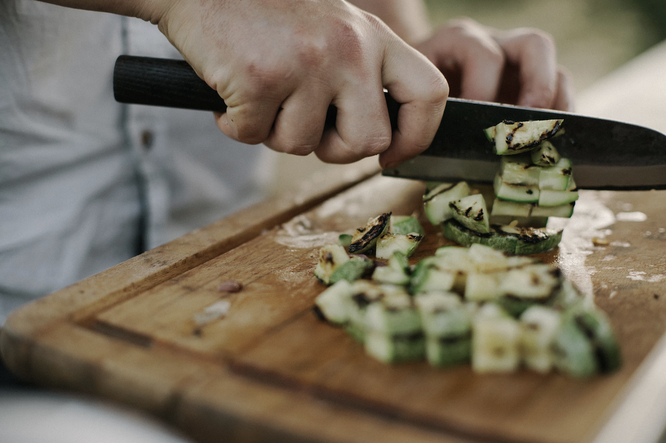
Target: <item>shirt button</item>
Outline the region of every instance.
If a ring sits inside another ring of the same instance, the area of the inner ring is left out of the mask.
[[[140,138],[140,142],[144,149],[148,150],[152,147],[154,139],[154,135],[152,131],[148,130],[143,130],[141,133]]]

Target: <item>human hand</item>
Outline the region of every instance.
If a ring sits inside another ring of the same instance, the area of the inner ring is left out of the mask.
[[[186,2],[181,0],[171,0],[152,19],[197,72],[227,103],[227,112],[215,115],[219,128],[232,138],[248,143],[264,143],[276,151],[305,156],[313,151],[321,160],[332,163],[347,163],[379,153],[382,166],[389,167],[417,155],[428,147],[440,122],[448,92],[446,81],[442,75],[424,56],[401,40],[381,21],[344,1],[304,0],[251,0]],[[383,91],[383,87],[401,104],[396,129],[392,134]],[[336,128],[324,129],[326,112],[331,104],[337,107]]]
[[[451,96],[484,101],[495,101],[529,107],[549,108],[569,111],[573,110],[573,87],[566,71],[557,65],[555,46],[550,36],[542,31],[531,28],[522,28],[509,31],[501,31],[483,26],[469,19],[455,19],[427,40],[415,46],[435,64],[444,74],[451,88]]]

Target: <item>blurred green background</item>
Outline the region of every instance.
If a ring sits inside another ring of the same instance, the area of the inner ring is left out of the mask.
[[[443,25],[449,19],[461,16],[470,17],[483,24],[500,29],[510,29],[518,27],[537,27],[553,35],[557,45],[559,62],[572,72],[576,91],[582,90],[596,80],[629,60],[666,37],[666,0],[453,0],[425,0],[435,27]]]

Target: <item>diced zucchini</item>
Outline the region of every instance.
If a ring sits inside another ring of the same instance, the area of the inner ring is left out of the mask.
[[[390,232],[397,234],[412,234],[425,235],[425,232],[422,226],[417,217],[413,216],[402,216],[392,215],[390,223]]]
[[[387,232],[377,239],[375,257],[382,259],[389,259],[394,252],[398,251],[409,257],[415,252],[423,237],[423,235],[412,233],[414,234],[398,234]]]
[[[347,308],[349,304],[349,299],[352,294],[352,288],[350,283],[345,280],[340,280],[319,294],[315,300],[315,304],[323,316],[330,322],[336,324],[345,324],[348,320]]]
[[[452,214],[449,203],[460,199],[469,195],[470,191],[468,184],[463,181],[453,185],[444,183],[437,186],[428,192],[423,196],[423,200],[425,213],[431,224],[438,225],[444,221],[451,218]]]
[[[575,314],[575,321],[578,326],[590,340],[595,350],[595,354],[600,372],[605,373],[615,372],[621,365],[620,349],[610,323],[607,317],[602,311],[593,308],[580,311]]]
[[[469,301],[479,302],[496,301],[502,294],[500,287],[501,282],[506,273],[507,272],[494,272],[490,273],[472,272],[467,275],[466,284],[464,294],[465,299]]]
[[[329,284],[334,284],[341,280],[345,280],[352,282],[361,278],[366,275],[370,275],[374,267],[374,262],[369,258],[357,256],[353,256],[346,262],[335,269],[329,279]]]
[[[491,217],[503,216],[518,217],[529,217],[532,211],[533,203],[522,203],[505,200],[503,200],[496,198],[493,203],[491,213]]]
[[[539,196],[538,206],[543,208],[550,207],[554,207],[566,205],[570,204],[576,201],[579,197],[578,191],[557,191],[541,189]]]
[[[424,332],[426,337],[426,356],[430,364],[434,366],[449,366],[469,361],[471,353],[471,312],[462,303],[458,295],[447,292],[432,292],[416,296],[415,301],[420,313]]]
[[[349,253],[360,254],[368,251],[374,248],[379,237],[388,231],[391,213],[385,213],[370,219],[364,227],[357,229],[352,238],[352,241],[349,247]]]
[[[557,119],[555,120],[539,120],[519,122],[507,121],[502,122],[495,126],[495,134],[494,138],[495,148],[495,153],[499,155],[509,155],[524,152],[531,150],[537,145],[546,139],[554,135],[560,128],[563,120]]]
[[[482,194],[475,194],[464,197],[449,204],[453,214],[453,218],[461,224],[474,231],[482,233],[489,233],[489,214],[487,210],[484,198]]]
[[[474,244],[469,247],[468,259],[474,271],[484,273],[489,273],[507,270],[509,267],[508,257],[501,251],[486,245],[478,244]]]
[[[554,248],[560,243],[562,236],[562,231],[558,231],[550,228],[535,228],[512,226],[495,226],[494,224],[493,229],[496,238],[503,239],[506,243],[507,247],[511,247],[510,238],[515,239],[513,253],[519,255],[534,254],[547,251]],[[511,252],[501,248],[502,244],[491,239],[487,242],[491,246],[506,252]]]
[[[566,191],[568,186],[570,178],[572,174],[572,164],[570,159],[562,157],[555,165],[548,167],[540,168],[539,183],[539,188],[543,190]]]
[[[381,301],[372,304],[368,306],[365,316],[365,320],[366,330],[371,330],[382,333],[389,336],[412,333],[421,331],[421,319],[414,305],[412,298],[406,292],[399,295],[385,296]]]
[[[498,372],[513,372],[519,367],[520,359],[519,341],[520,337],[520,327],[517,321],[508,315],[490,315],[480,311],[475,317],[473,321],[472,344],[472,366],[475,372],[481,373]],[[483,306],[482,311],[487,311],[486,307],[493,304]]]
[[[575,202],[554,206],[544,207],[546,206],[534,206],[531,212],[533,216],[544,217],[557,217],[570,218],[573,214]]]
[[[516,297],[520,299],[537,300],[544,300],[551,296],[559,288],[560,282],[560,274],[558,269],[550,265],[542,263],[525,266],[521,268],[509,270],[505,278],[501,281],[500,290],[503,295],[508,295]]]
[[[547,373],[552,369],[554,358],[552,348],[552,344],[561,322],[560,313],[556,310],[552,308],[543,306],[535,305],[526,310],[520,317],[521,333],[521,346],[522,358],[525,364],[528,368],[541,373]]]
[[[494,189],[495,195],[498,199],[523,203],[537,203],[539,199],[539,188],[535,185],[530,186],[518,184],[512,184],[504,183],[498,173],[494,181]]]
[[[381,283],[384,283],[400,285],[408,285],[410,281],[409,264],[406,256],[401,251],[395,251],[388,260],[387,266],[376,266],[372,275],[372,279]]]
[[[509,156],[503,156],[501,160],[500,169],[499,173],[503,182],[509,184],[517,184],[527,186],[538,186],[540,175],[540,168],[537,166],[532,164],[529,154],[519,154],[521,155]]]
[[[319,252],[319,259],[314,271],[315,276],[322,282],[327,285],[330,284],[330,280],[331,276],[336,269],[351,259],[342,245],[336,244],[330,244],[322,247]]]
[[[342,246],[346,248],[348,248],[352,242],[352,238],[353,236],[349,234],[340,234],[338,237],[338,243]]]
[[[583,331],[577,326],[574,316],[564,314],[562,322],[554,338],[552,347],[554,355],[554,363],[560,372],[575,377],[588,377],[597,373],[598,369],[598,364],[595,355],[595,349],[591,342]]]
[[[365,350],[367,354],[382,362],[389,363],[404,361],[418,360],[423,358],[425,353],[425,341],[423,333],[420,331],[409,334],[389,336],[380,332],[371,330],[366,332],[365,337]]]
[[[436,257],[430,257],[420,261],[416,266],[413,272],[410,283],[410,293],[415,294],[433,291],[448,291],[452,289],[456,281],[456,272],[447,270],[441,270],[438,265]]]
[[[474,244],[486,245],[510,254],[526,255],[544,252],[557,246],[561,240],[562,232],[547,228],[525,228],[493,225],[489,234],[482,234],[466,228],[452,219],[442,224],[442,232],[446,238],[460,245],[468,247]]]
[[[530,154],[532,163],[539,166],[547,167],[555,165],[559,161],[561,157],[559,153],[555,147],[548,141],[542,141]]]

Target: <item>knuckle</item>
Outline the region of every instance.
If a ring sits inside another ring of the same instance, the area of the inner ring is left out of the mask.
[[[365,137],[356,144],[360,152],[365,156],[370,156],[378,154],[385,151],[390,145],[391,141],[391,135],[370,135]]]

